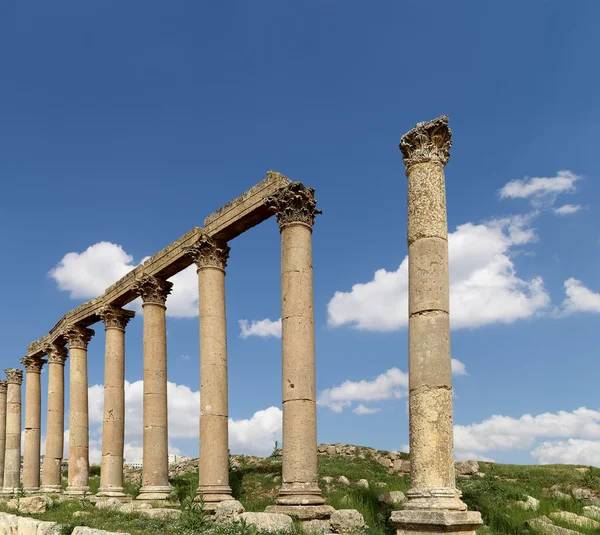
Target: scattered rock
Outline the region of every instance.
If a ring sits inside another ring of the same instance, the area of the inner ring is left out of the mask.
[[[325,535],[331,533],[331,525],[329,520],[310,520],[302,523],[302,528],[305,533],[310,533],[318,535]]]
[[[590,498],[594,495],[592,493],[589,489],[581,488],[572,488],[571,490],[571,494],[574,499],[579,500],[585,500]]]
[[[369,484],[368,480],[364,479],[359,479],[356,484],[359,486],[364,488],[367,489],[369,488]]]
[[[330,522],[335,533],[342,534],[348,534],[355,533],[365,528],[365,524],[363,515],[359,511],[351,509],[336,510],[331,516]]]
[[[525,522],[525,526],[529,529],[532,529],[548,535],[580,535],[579,532],[572,530],[556,526],[553,525],[551,520],[547,517],[541,516],[529,520]]]
[[[13,498],[13,499],[8,500],[6,503],[6,507],[9,509],[13,510],[17,510],[19,505],[19,504],[18,500]]]
[[[395,460],[393,463],[393,470],[394,472],[403,473],[410,473],[410,462],[409,460],[405,460],[399,459],[400,460]]]
[[[318,453],[322,453],[323,454],[327,453],[328,447],[331,446],[330,444],[326,443],[322,444],[317,445],[317,449]]]
[[[326,484],[330,484],[333,480],[333,477],[329,476],[326,476],[322,477],[322,479]]]
[[[229,524],[239,521],[240,514],[243,514],[245,510],[242,504],[236,500],[228,500],[220,502],[216,507],[214,519],[216,523]]]
[[[270,532],[281,531],[291,531],[293,528],[293,522],[291,517],[283,514],[259,512],[246,512],[239,515],[240,519],[246,522],[246,524],[253,526],[259,531],[266,531]]]
[[[535,511],[539,509],[540,501],[534,498],[535,497],[528,496],[527,495],[526,500],[516,502],[516,505],[520,507],[525,510],[531,510]]]
[[[473,460],[467,461],[461,461],[455,462],[455,469],[456,475],[463,476],[471,476],[479,472],[479,467],[478,462]]]
[[[28,514],[36,514],[45,513],[52,504],[52,500],[47,496],[42,495],[38,496],[32,496],[21,498],[18,502],[18,510],[23,513]]]
[[[330,456],[332,456],[336,454],[336,447],[333,445],[329,445],[327,448],[326,454]]]
[[[123,504],[118,508],[119,512],[129,514],[134,513],[142,509],[148,509],[152,508],[151,504],[147,502],[143,501],[134,501],[127,503]]]
[[[336,443],[335,446],[335,451],[337,455],[342,454],[344,450],[345,444],[341,443]]]
[[[557,520],[569,523],[580,527],[595,528],[600,527],[600,522],[597,521],[584,516],[580,516],[571,512],[562,511],[558,512],[554,512],[549,515],[552,520]]]
[[[550,496],[551,496],[558,499],[565,500],[572,500],[572,496],[561,491],[555,488],[552,488],[550,492]]]
[[[136,512],[139,514],[151,518],[165,519],[170,518],[178,518],[181,514],[181,510],[176,509],[164,508],[153,508],[149,509],[140,509]]]
[[[120,500],[116,498],[108,498],[99,500],[95,503],[95,507],[99,509],[118,510],[122,505]]]
[[[391,492],[382,494],[378,496],[378,501],[383,504],[391,506],[397,506],[403,504],[406,498],[403,492],[399,491],[393,491]]]
[[[589,518],[594,518],[592,519],[600,520],[600,507],[596,506],[584,506],[583,509],[583,515]]]
[[[92,513],[88,511],[76,511],[71,515],[75,518],[86,517],[92,516]]]
[[[383,488],[387,487],[387,483],[383,482],[376,482],[375,485],[376,488]]]
[[[343,485],[350,485],[350,482],[348,478],[344,476],[339,476],[337,480],[337,482]]]
[[[130,535],[126,533],[119,533],[111,532],[103,530],[99,530],[87,527],[82,526],[78,526],[73,530],[72,535]]]
[[[379,457],[378,459],[377,457],[377,462],[385,468],[391,468],[395,465],[393,460],[388,458],[389,457]]]

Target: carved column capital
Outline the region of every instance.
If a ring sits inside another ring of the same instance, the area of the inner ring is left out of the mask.
[[[66,347],[62,345],[48,344],[44,349],[48,357],[48,364],[59,364],[64,366],[68,356],[68,351]]]
[[[147,274],[142,274],[135,282],[133,285],[133,289],[135,293],[142,298],[144,304],[156,304],[165,306],[167,296],[171,293],[172,289],[173,283]]]
[[[230,247],[223,241],[214,239],[206,234],[202,234],[196,243],[186,249],[186,253],[191,256],[199,269],[207,267],[213,267],[224,271],[229,257]]]
[[[308,188],[300,182],[293,182],[288,185],[266,200],[267,207],[277,215],[277,220],[280,228],[291,223],[303,223],[311,227],[314,225],[315,215],[323,213],[321,210],[316,209],[316,201],[314,197],[314,188]]]
[[[74,325],[67,329],[65,333],[65,337],[71,350],[75,348],[87,350],[87,346],[89,342],[95,333],[95,331],[91,329],[82,326]]]
[[[9,368],[4,370],[7,377],[7,384],[16,384],[21,385],[23,378],[23,371],[19,369],[15,368]]]
[[[27,373],[35,373],[40,374],[43,366],[47,361],[42,359],[38,357],[29,357],[27,356],[20,359],[20,363],[24,366]]]
[[[7,392],[7,386],[8,384],[6,380],[0,380],[0,394],[6,394]]]
[[[448,125],[448,116],[443,115],[431,121],[417,123],[415,127],[403,136],[402,136],[399,147],[403,155],[403,159],[406,166],[407,174],[410,167],[418,163],[423,163],[431,161],[441,163],[444,167],[450,158],[450,148],[452,144],[451,138],[452,134],[451,130]]]
[[[107,305],[100,310],[99,315],[104,323],[106,329],[114,328],[124,331],[130,320],[135,316],[135,312],[111,305]]]

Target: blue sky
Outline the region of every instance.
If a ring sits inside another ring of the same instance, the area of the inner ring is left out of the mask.
[[[448,113],[455,143],[446,169],[451,261],[455,413],[457,457],[491,458],[503,462],[578,462],[600,466],[600,405],[597,394],[600,236],[597,131],[600,115],[597,96],[600,5],[596,1],[409,2],[191,2],[30,2],[0,6],[0,151],[3,305],[3,366],[15,366],[30,342],[44,335],[65,312],[99,293],[122,274],[202,222],[206,216],[259,181],[270,168],[315,188],[320,209],[313,235],[320,442],[345,442],[397,450],[408,442],[406,395],[407,348],[406,311],[406,181],[398,141],[417,122]],[[268,453],[281,436],[280,347],[276,323],[280,315],[279,231],[271,219],[231,242],[227,287],[231,446],[234,452]],[[180,274],[169,302],[168,339],[172,450],[196,457],[199,374],[198,325],[193,274]],[[142,318],[139,314],[127,331],[128,458],[138,456],[141,443]],[[98,324],[89,352],[92,459],[97,458],[100,436],[104,335]]]

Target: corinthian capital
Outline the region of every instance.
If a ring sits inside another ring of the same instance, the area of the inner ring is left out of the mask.
[[[15,368],[9,368],[4,370],[7,377],[7,384],[16,384],[21,385],[23,378],[23,371],[19,369]]]
[[[62,345],[49,344],[44,349],[48,357],[48,363],[53,364],[57,364],[64,365],[66,361],[68,355],[68,351],[66,347]]]
[[[95,333],[94,330],[78,325],[74,325],[66,330],[65,337],[71,349],[77,348],[80,349],[86,349],[89,342]]]
[[[213,267],[223,270],[225,269],[229,256],[230,248],[224,241],[214,239],[206,234],[202,234],[196,243],[190,247],[186,248],[186,253],[192,257],[198,268]]]
[[[407,171],[412,166],[418,163],[423,163],[431,161],[438,162],[445,166],[449,159],[450,155],[449,151],[452,144],[451,138],[452,132],[448,125],[448,116],[443,115],[433,120],[426,122],[420,122],[411,130],[402,137],[399,145]]]
[[[135,315],[135,311],[126,310],[115,306],[109,305],[104,307],[100,310],[99,314],[105,326],[105,329],[113,328],[125,331],[126,326]]]
[[[5,380],[0,380],[0,394],[6,394],[7,392],[7,381]]]
[[[287,224],[300,222],[306,224],[311,227],[314,225],[315,215],[323,213],[321,210],[316,209],[317,202],[314,198],[315,189],[305,187],[301,182],[293,182],[288,185],[266,200],[267,206],[270,210],[276,213],[278,223],[281,228]]]
[[[40,374],[43,366],[47,361],[37,357],[24,357],[20,359],[20,363],[24,366],[27,373],[35,373]]]
[[[167,297],[171,293],[172,289],[173,283],[147,274],[143,274],[134,282],[133,289],[135,293],[142,298],[144,304],[154,304],[165,305]]]

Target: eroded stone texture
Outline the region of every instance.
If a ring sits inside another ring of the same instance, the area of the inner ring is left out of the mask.
[[[282,248],[281,258],[282,268],[281,284],[282,288],[282,374],[283,414],[283,449],[282,484],[277,501],[279,505],[316,505],[325,503],[318,485],[317,474],[316,396],[313,277],[312,268],[312,227],[317,211],[313,188],[307,188],[297,181],[288,185],[267,201],[268,206],[276,213],[281,232]]]
[[[3,484],[4,478],[4,463],[6,436],[6,415],[7,393],[7,384],[6,380],[0,380],[0,484]]]
[[[65,493],[69,495],[81,495],[89,492],[89,432],[88,399],[87,352],[87,346],[94,334],[93,330],[76,325],[69,328],[65,334],[70,353],[69,384],[70,391],[69,396],[70,403],[69,412],[69,452],[68,475],[68,486]]]
[[[48,359],[48,398],[46,428],[46,449],[43,466],[41,491],[47,493],[62,493],[61,478],[61,467],[64,445],[64,368],[68,353],[67,349],[62,345],[49,344],[45,349]]]
[[[4,480],[3,491],[5,495],[14,495],[19,492],[21,459],[21,386],[23,378],[23,371],[15,368],[5,369],[7,380],[6,434],[5,449]]]
[[[143,319],[144,377],[143,408],[144,427],[143,432],[143,461],[142,484],[137,500],[167,500],[172,489],[168,480],[168,422],[167,399],[167,359],[166,336],[166,300],[172,289],[172,283],[149,275],[144,275],[137,280],[135,287],[136,291],[143,301],[144,314]]]
[[[135,316],[135,312],[108,305],[102,309],[100,314],[106,330],[105,355],[104,406],[102,434],[102,449],[101,478],[98,496],[106,496],[121,497],[125,496],[123,489],[123,468],[125,417],[124,369],[125,363],[125,328],[129,321]]]
[[[25,493],[37,493],[40,488],[40,476],[41,420],[41,387],[40,376],[42,368],[46,361],[37,357],[24,357],[20,361],[25,368],[26,374],[25,417],[25,428],[23,470],[23,485]]]

